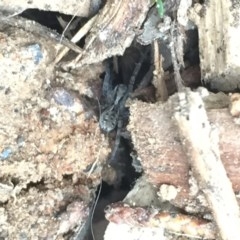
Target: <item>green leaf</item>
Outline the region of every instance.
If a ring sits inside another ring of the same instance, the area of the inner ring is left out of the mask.
[[[156,5],[158,12],[159,16],[162,18],[164,14],[164,8],[162,0],[154,0],[156,1]]]

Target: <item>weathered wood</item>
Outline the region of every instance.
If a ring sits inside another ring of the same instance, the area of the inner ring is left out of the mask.
[[[86,40],[86,43],[84,47],[84,52],[77,57],[75,63],[68,63],[72,67],[77,66],[79,67],[85,64],[96,63],[104,60],[107,58],[117,55],[122,55],[126,48],[130,46],[138,30],[146,17],[151,1],[149,0],[135,0],[131,1],[125,0],[115,0],[113,1],[107,1],[103,9],[99,12],[98,17],[93,27],[90,32],[90,34]]]
[[[185,88],[183,92],[179,93],[179,108],[175,113],[175,118],[176,118],[183,145],[188,157],[188,162],[193,172],[194,176],[197,181],[199,188],[204,194],[212,211],[213,215],[218,227],[221,236],[223,240],[230,240],[239,239],[240,231],[239,227],[240,225],[240,220],[239,207],[233,191],[231,183],[227,175],[221,160],[219,150],[219,141],[218,130],[214,125],[210,125],[202,99],[198,92],[193,92]]]
[[[239,1],[225,0],[212,0],[206,1],[205,5],[196,4],[190,11],[190,18],[197,24],[199,33],[199,45],[201,66],[202,78],[206,82],[210,84],[211,88],[223,91],[231,91],[237,89],[240,81],[239,79],[240,71],[240,40],[239,42],[240,34],[240,5]]]
[[[197,199],[198,192],[193,192],[191,183],[189,179],[189,167],[186,154],[182,147],[177,127],[173,117],[173,109],[176,104],[172,103],[176,101],[176,96],[172,96],[165,104],[158,103],[154,104],[145,103],[137,101],[133,102],[130,106],[130,110],[131,114],[128,128],[131,133],[133,142],[144,170],[150,182],[157,186],[164,184],[172,185],[177,188],[177,196],[170,201],[177,206],[184,208]],[[228,96],[222,95],[222,100],[214,95],[207,100],[207,114],[211,122],[218,126],[220,141],[220,155],[229,177],[233,185],[234,191],[238,192],[240,189],[240,178],[239,174],[240,166],[240,145],[239,141],[240,135],[240,131],[236,131],[239,127],[234,122],[228,110],[220,108],[227,105],[228,100]],[[191,208],[191,211],[205,211],[200,206],[201,204],[197,204],[197,207]],[[214,102],[224,104],[221,106],[211,106]],[[207,207],[207,203],[202,203],[203,207]],[[216,109],[208,109],[213,107]]]

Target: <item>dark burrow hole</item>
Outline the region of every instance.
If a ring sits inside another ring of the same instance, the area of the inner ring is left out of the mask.
[[[126,107],[124,116],[128,116],[124,119],[123,130],[124,135],[120,137],[120,143],[116,151],[115,147],[116,141],[116,135],[117,129],[111,133],[108,133],[109,140],[112,145],[112,152],[109,157],[109,163],[117,172],[120,180],[115,184],[119,187],[107,187],[100,196],[94,216],[93,220],[94,234],[99,235],[96,231],[100,223],[105,224],[102,204],[105,203],[106,205],[123,199],[133,186],[135,182],[141,175],[141,165],[137,158],[133,155],[134,149],[130,135],[126,130],[126,126],[128,123],[128,117],[129,113]],[[136,77],[133,87],[133,92],[136,90],[152,65],[151,54],[151,46],[142,46],[135,42],[134,42],[132,46],[126,50],[124,55],[121,57],[117,57],[118,68],[119,72],[117,73],[113,73],[113,88],[119,84],[129,85],[131,82],[131,78],[135,68],[144,52],[148,51],[146,59],[143,62],[140,70]],[[187,33],[188,40],[186,41],[184,59],[184,60],[188,70],[182,69],[182,76],[187,77],[186,85],[194,88],[200,85],[200,77],[198,43],[198,34],[197,30],[192,30]],[[156,101],[154,87],[151,80],[145,87],[154,89],[152,91],[143,92],[143,94],[138,95],[137,98],[143,101],[150,102]],[[170,78],[167,86],[170,95],[176,92],[176,88],[173,76],[171,80]],[[169,71],[173,75],[173,69],[172,64],[168,65],[166,63],[165,71]],[[198,77],[197,81],[187,81],[194,76],[197,75]],[[108,59],[111,63],[112,70],[114,67],[113,61],[117,59]],[[105,231],[102,228],[102,237]],[[104,101],[100,103],[104,105]],[[91,234],[89,239],[92,239]],[[101,77],[104,79],[104,75]],[[99,226],[99,231],[101,230]]]
[[[123,199],[133,186],[135,182],[141,175],[141,166],[136,157],[133,157],[134,148],[130,137],[126,130],[126,126],[128,122],[128,117],[129,113],[127,107],[125,110],[126,116],[123,125],[123,133],[120,137],[118,148],[114,150],[117,129],[108,134],[109,140],[110,143],[114,152],[109,157],[109,164],[116,170],[118,177],[114,186],[110,186],[103,182],[102,188],[99,197],[94,214],[93,221],[94,229],[96,230],[99,222],[104,221],[104,214],[103,210],[106,205]],[[143,46],[134,41],[132,45],[126,50],[123,56],[106,60],[113,75],[113,87],[115,87],[119,84],[123,84],[128,86],[135,68],[144,52],[147,52],[145,59],[143,61],[139,72],[136,76],[133,86],[133,92],[141,85],[143,78],[152,66],[152,60],[151,45]],[[185,69],[181,69],[182,77],[185,85],[190,87],[195,88],[201,85],[201,81],[199,63],[198,32],[197,29],[186,31],[186,40],[184,48],[184,55]],[[39,23],[62,34],[64,28],[59,22],[59,18],[63,19],[64,22],[68,23],[72,18],[72,16],[63,15],[56,12],[47,12],[31,9],[23,12],[21,16],[38,22]],[[176,85],[174,81],[174,76],[170,50],[166,43],[160,41],[160,51],[163,56],[163,67],[164,71],[169,73],[166,82],[169,95],[171,95],[176,92]],[[150,79],[144,87],[151,90],[139,92],[141,93],[133,97],[148,102],[154,102],[158,99],[155,98],[155,88],[151,80],[153,76],[151,74]],[[87,20],[87,19],[76,18],[73,22],[74,28],[70,28],[69,31],[65,32],[65,36],[69,38],[74,35]],[[118,70],[114,69],[114,61],[117,61]],[[85,39],[80,42],[79,46],[83,47]],[[102,73],[102,79],[104,79],[107,73]],[[89,239],[91,239],[91,233],[89,233]]]
[[[20,16],[30,20],[32,20],[39,23],[40,24],[58,32],[60,34],[61,34],[63,30],[57,18],[58,17],[63,17],[64,15],[60,14],[57,12],[43,11],[36,9],[28,9],[24,11],[23,11]],[[63,18],[67,20],[65,21],[70,21],[72,17],[73,16],[67,15]]]
[[[91,226],[88,232],[87,240],[101,239],[101,236],[103,240],[103,237],[104,233],[107,226],[108,222],[105,218],[105,214],[104,211],[107,206],[108,205],[114,202],[122,201],[129,191],[130,189],[128,185],[124,186],[124,184],[121,185],[121,188],[116,188],[113,186],[108,185],[107,183],[103,182],[101,186],[98,190],[97,195],[100,194],[99,197],[99,201],[98,199],[96,207],[94,210]]]
[[[20,14],[20,16],[29,20],[32,20],[50,29],[55,31],[60,34],[63,34],[66,38],[70,40],[76,33],[88,20],[88,18],[82,18],[75,16],[74,18],[72,15],[68,15],[57,12],[49,11],[42,11],[38,9],[27,9]],[[85,43],[85,37],[83,37],[77,44],[78,46],[83,47]],[[70,26],[68,23],[71,22]]]

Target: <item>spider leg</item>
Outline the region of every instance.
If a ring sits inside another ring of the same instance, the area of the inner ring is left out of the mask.
[[[119,148],[120,144],[121,137],[121,133],[123,125],[123,121],[121,117],[120,117],[118,121],[116,136],[114,145],[113,149],[111,153],[111,155],[108,161],[109,163],[110,164],[114,162],[116,158],[117,152]]]
[[[115,76],[114,75],[112,64],[110,60],[107,60],[105,63],[105,75],[103,80],[102,91],[102,97],[104,100],[104,105],[108,106],[109,105],[113,104],[114,100],[114,92],[113,81]]]
[[[103,82],[102,91],[104,97],[107,97],[108,93],[113,90],[112,84],[113,86],[112,79],[112,75],[113,75],[112,73],[110,60],[107,60],[105,63],[105,74]]]
[[[135,81],[138,74],[145,59],[149,51],[149,49],[145,50],[144,54],[143,52],[138,63],[137,62],[133,72],[129,82],[128,91],[128,92],[130,95],[133,91]]]

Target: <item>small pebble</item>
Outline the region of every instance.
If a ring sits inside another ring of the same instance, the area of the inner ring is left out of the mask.
[[[5,160],[10,157],[10,156],[12,153],[12,149],[9,147],[6,148],[1,152],[0,157],[1,160]]]
[[[41,48],[39,44],[32,44],[34,45],[29,45],[27,48],[28,51],[32,54],[34,62],[35,65],[36,63],[36,65],[40,63],[40,62],[43,58],[43,54]]]
[[[55,89],[53,93],[53,97],[56,103],[64,106],[69,107],[73,106],[74,102],[74,98],[69,92],[64,89],[60,88],[56,89]]]

